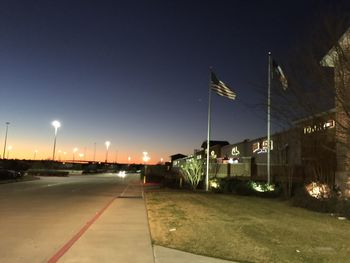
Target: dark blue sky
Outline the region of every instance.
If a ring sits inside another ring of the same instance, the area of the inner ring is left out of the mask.
[[[144,150],[148,151],[153,162],[178,152],[189,154],[206,139],[209,66],[213,67],[219,78],[233,88],[237,94],[237,100],[233,101],[214,95],[212,102],[212,138],[234,143],[247,138],[253,138],[266,135],[265,108],[255,106],[264,103],[264,88],[267,76],[267,52],[272,51],[274,56],[282,64],[287,63],[289,49],[300,43],[301,35],[306,35],[314,19],[331,1],[129,1],[22,1],[0,1],[0,81],[1,99],[0,120],[3,124],[7,121],[11,121],[8,143],[12,144],[14,157],[31,158],[33,151],[37,148],[42,155],[38,158],[49,158],[52,149],[53,129],[50,124],[52,120],[57,119],[63,122],[58,134],[58,148],[70,155],[74,147],[85,150],[87,159],[92,159],[93,143],[97,143],[98,156],[102,161],[105,152],[103,141],[111,140],[111,150],[119,161],[126,161],[128,155],[138,162]],[[4,124],[0,136],[4,136]]]

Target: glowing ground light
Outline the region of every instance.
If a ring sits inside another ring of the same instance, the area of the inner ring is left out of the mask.
[[[210,180],[209,183],[210,188],[217,189],[221,186],[220,185],[218,181],[216,180]]]
[[[310,194],[309,195],[313,197],[318,199],[323,198],[329,198],[330,196],[331,191],[330,187],[326,184],[324,184],[316,182],[311,182],[311,183],[305,186],[306,191]]]
[[[264,183],[252,182],[251,181],[251,185],[252,189],[253,189],[258,192],[271,192],[275,190],[275,185],[271,184]]]

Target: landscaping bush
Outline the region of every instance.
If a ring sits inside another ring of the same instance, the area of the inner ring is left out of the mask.
[[[228,179],[222,179],[220,182],[220,191],[218,192],[231,193],[247,196],[256,196],[266,198],[275,198],[280,196],[281,194],[281,187],[277,186],[274,187],[274,190],[268,190],[268,185],[265,183],[250,181],[244,181],[236,179],[230,178],[226,178]],[[261,192],[253,188],[257,186],[258,185],[262,186],[261,187]]]
[[[9,170],[18,171],[23,172],[21,171],[25,171],[29,168],[29,164],[27,162],[18,160],[3,160],[2,163],[2,168]]]
[[[170,188],[179,189],[180,187],[180,178],[172,176],[165,176],[163,181],[161,182],[162,186]]]
[[[165,179],[164,176],[155,174],[148,174],[146,177],[146,182],[149,183],[162,183],[164,180]]]
[[[333,213],[337,212],[337,205],[338,201],[336,197],[333,196],[329,198],[315,198],[311,196],[310,195],[306,190],[305,187],[300,187],[302,188],[297,189],[293,198],[292,199],[292,205],[295,206],[305,208],[313,211],[327,213]]]
[[[220,180],[219,181],[219,188],[217,191],[217,192],[230,193],[236,193],[236,189],[239,183],[241,183],[243,182],[236,179],[227,177],[228,178],[224,178]]]
[[[0,180],[17,179],[23,176],[24,175],[20,172],[12,170],[8,170],[0,168]]]
[[[248,196],[254,195],[255,193],[253,192],[255,192],[251,187],[250,183],[246,181],[240,181],[233,187],[234,193],[235,193],[239,195]]]

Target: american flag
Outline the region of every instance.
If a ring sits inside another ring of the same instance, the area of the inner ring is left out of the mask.
[[[214,73],[212,71],[211,73],[211,89],[217,93],[219,95],[225,97],[229,99],[235,100],[236,96],[236,93],[229,88],[225,83],[218,79]]]

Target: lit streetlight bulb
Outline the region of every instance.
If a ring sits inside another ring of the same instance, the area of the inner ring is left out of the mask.
[[[107,163],[108,161],[108,152],[111,142],[109,141],[105,141],[106,151],[106,158],[105,162]]]
[[[56,144],[57,132],[58,128],[62,127],[61,126],[61,123],[58,121],[56,120],[51,123],[55,130],[54,144],[53,151],[53,157],[52,159],[54,162],[55,158],[55,154]]]

